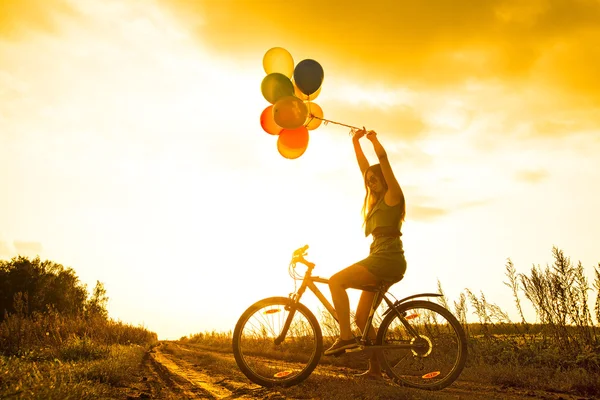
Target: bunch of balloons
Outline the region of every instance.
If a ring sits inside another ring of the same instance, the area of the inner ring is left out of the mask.
[[[277,149],[282,156],[288,159],[296,159],[306,152],[309,140],[308,130],[313,130],[320,126],[323,116],[323,112],[320,106],[313,102],[320,92],[324,76],[323,68],[317,61],[310,59],[301,60],[294,68],[294,62],[290,52],[280,47],[275,47],[268,50],[263,57],[263,65],[266,75],[262,81],[261,90],[264,97],[270,104],[261,112],[260,123],[264,131],[272,135],[277,135]]]

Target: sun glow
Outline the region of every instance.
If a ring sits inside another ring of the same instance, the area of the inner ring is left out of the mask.
[[[589,24],[556,31],[530,22],[542,6],[535,6],[522,15],[511,8],[499,10],[497,24],[513,21],[523,30],[522,48],[498,35],[503,25],[480,26],[476,17],[469,22],[481,35],[458,38],[455,27],[413,25],[415,21],[404,20],[403,38],[419,36],[424,42],[397,40],[381,24],[361,33],[361,40],[339,39],[343,26],[335,18],[307,33],[278,26],[279,9],[242,1],[234,11],[221,2],[144,2],[47,0],[30,9],[13,2],[0,12],[0,180],[6,190],[0,201],[0,258],[36,254],[70,267],[92,288],[97,279],[105,283],[112,318],[143,324],[166,339],[206,330],[230,330],[245,307],[266,296],[287,296],[295,287],[286,270],[293,250],[309,243],[309,260],[317,263],[316,274],[324,278],[368,255],[370,239],[364,237],[360,211],[365,190],[346,127],[326,123],[310,133],[307,151],[297,160],[286,160],[277,153],[277,137],[262,131],[258,118],[267,104],[260,91],[263,52],[274,46],[287,46],[292,53],[320,60],[325,70],[322,90],[316,100],[327,119],[378,131],[407,199],[407,216],[402,235],[409,267],[405,279],[393,288],[399,296],[436,290],[438,278],[452,301],[465,286],[512,311],[503,286],[505,258],[511,257],[521,269],[549,258],[554,243],[590,268],[597,263],[599,182],[597,84],[591,67],[599,56],[591,50],[598,27]],[[371,163],[378,162],[367,142],[364,150]],[[312,295],[306,303],[318,307]],[[328,298],[329,288],[318,285]],[[354,305],[359,294],[351,291]]]

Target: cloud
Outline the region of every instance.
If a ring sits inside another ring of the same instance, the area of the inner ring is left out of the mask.
[[[421,138],[427,131],[428,126],[420,114],[414,108],[404,105],[396,105],[392,107],[387,107],[374,104],[366,104],[332,103],[327,109],[327,114],[323,118],[337,120],[339,115],[344,118],[343,123],[347,123],[351,125],[360,127],[364,125],[368,129],[375,129],[378,133],[394,135],[406,141],[410,141]]]
[[[560,137],[585,129],[585,125],[578,121],[559,121],[540,118],[540,120],[533,122],[532,131],[531,131],[533,135],[547,137]]]
[[[16,40],[21,38],[32,31],[39,31],[51,34],[55,34],[60,31],[57,16],[62,15],[74,15],[75,13],[72,7],[64,0],[9,0],[5,1],[0,1],[0,38]]]
[[[11,243],[10,243],[6,241],[0,241],[0,257],[11,257],[15,255],[14,248]]]
[[[323,106],[325,117],[353,125],[365,125],[399,141],[416,143],[440,136],[470,141],[478,151],[489,153],[513,144],[514,140],[535,139],[561,140],[575,133],[586,133],[589,141],[600,125],[600,79],[596,79],[600,64],[600,2],[589,0],[539,0],[524,2],[516,0],[486,0],[474,3],[439,0],[424,2],[387,1],[351,5],[337,0],[322,2],[307,0],[301,8],[288,7],[286,2],[158,0],[160,4],[175,12],[203,46],[218,57],[234,60],[241,65],[259,65],[263,54],[269,47],[282,46],[291,52],[296,62],[303,58],[313,58],[322,62],[325,71],[324,90],[316,102]]]
[[[14,247],[19,254],[28,255],[35,255],[41,253],[43,248],[41,243],[39,242],[14,241]]]
[[[463,84],[467,79],[539,80],[541,84],[559,87],[563,90],[589,96],[600,102],[600,83],[595,79],[600,53],[596,44],[600,33],[600,3],[594,0],[543,0],[528,2],[509,0],[466,2],[443,0],[423,2],[392,1],[353,3],[337,0],[327,2],[308,0],[300,7],[284,2],[235,1],[231,0],[213,1],[161,0],[161,4],[172,8],[183,20],[192,24],[199,39],[214,51],[231,58],[243,58],[249,52],[265,51],[272,46],[289,47],[312,58],[327,57],[337,70],[374,81],[387,81],[422,87]]]
[[[0,240],[0,257],[10,258],[18,255],[29,256],[34,256],[38,255],[42,252],[43,248],[41,242],[17,241],[12,242],[4,240]]]
[[[519,181],[533,184],[538,183],[547,178],[549,175],[548,171],[544,170],[522,170],[515,173],[515,179]]]
[[[454,212],[483,206],[488,204],[493,200],[489,199],[485,199],[465,201],[461,198],[453,200],[446,198],[446,204],[451,203],[450,205],[443,207],[439,207],[435,205],[438,199],[425,194],[419,194],[415,192],[417,189],[409,185],[405,186],[405,192],[412,191],[410,197],[407,201],[407,219],[417,221],[430,222],[448,216]]]
[[[431,221],[445,216],[449,214],[449,210],[441,208],[425,206],[415,205],[407,205],[406,218],[411,220],[420,221]]]

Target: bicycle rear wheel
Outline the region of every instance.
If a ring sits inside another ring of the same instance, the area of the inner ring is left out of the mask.
[[[388,376],[397,384],[427,390],[439,390],[446,387],[456,380],[462,371],[466,362],[467,354],[466,336],[462,327],[456,318],[445,308],[432,302],[421,300],[416,300],[399,305],[397,309],[402,318],[393,310],[385,317],[379,328],[377,338],[377,344],[384,345],[397,345],[408,344],[412,346],[408,349],[385,349],[381,351],[381,363]]]
[[[289,298],[281,297],[273,297],[261,300],[249,307],[238,320],[233,335],[233,351],[236,362],[241,371],[253,382],[266,387],[279,386],[291,386],[300,383],[310,375],[318,363],[321,356],[323,347],[321,330],[316,318],[308,308],[301,304],[297,304],[292,309],[293,303]],[[292,319],[285,337],[281,343],[277,344],[275,339],[279,337],[290,314]]]

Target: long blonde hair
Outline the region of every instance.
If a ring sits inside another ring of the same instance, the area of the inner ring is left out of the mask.
[[[376,193],[372,193],[367,182],[367,174],[370,170],[382,184],[384,187],[383,194],[387,193],[388,186],[382,171],[380,164],[373,164],[366,169],[363,178],[366,192],[361,212],[363,217],[363,226],[366,222],[369,213],[377,203],[380,199]],[[403,221],[405,217],[405,200],[403,195],[401,205],[402,203],[401,221]]]
[[[366,192],[361,212],[363,217],[363,224],[366,223],[367,216],[374,206],[380,199],[377,194],[371,191],[367,181],[367,175],[370,170],[383,185],[385,190],[381,192],[385,193],[387,190],[387,184],[383,175],[380,164],[375,164],[368,167],[365,171],[363,178],[364,183]]]

